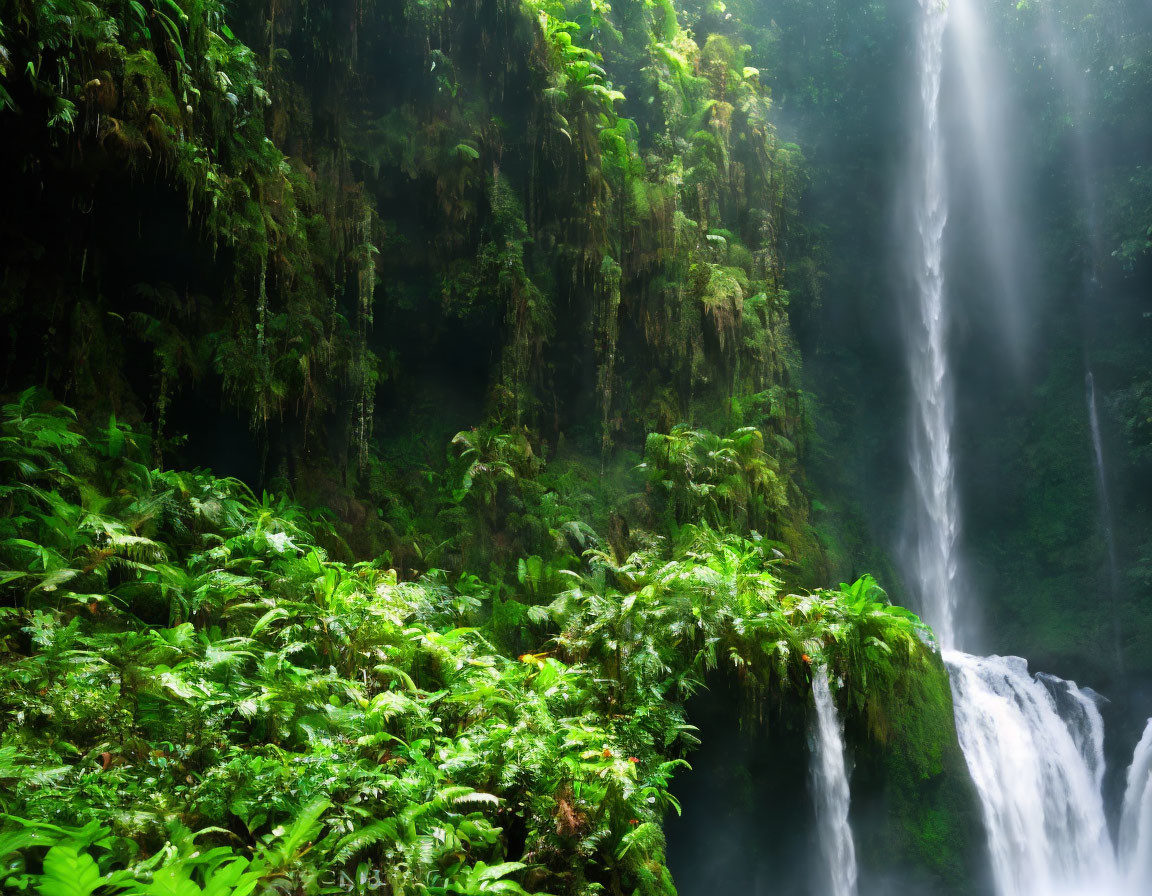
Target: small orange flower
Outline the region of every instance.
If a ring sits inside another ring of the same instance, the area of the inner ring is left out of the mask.
[[[806,664],[811,664],[811,658],[807,653],[803,653],[801,657],[802,661]]]
[[[639,824],[639,821],[636,819],[630,819],[629,824],[634,826]]]
[[[607,748],[605,748],[602,753],[603,758],[608,759],[606,758],[611,758],[613,754],[611,750]]]
[[[628,762],[631,763],[635,764],[639,763],[639,759],[636,757],[628,757]]]

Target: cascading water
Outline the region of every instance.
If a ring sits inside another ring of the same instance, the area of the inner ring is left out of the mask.
[[[913,402],[910,456],[916,501],[912,564],[923,616],[936,630],[952,680],[958,736],[981,799],[997,891],[1002,896],[1116,896],[1121,892],[1101,794],[1103,771],[1103,725],[1094,701],[1073,684],[1050,676],[1031,677],[1025,660],[1014,657],[978,657],[958,652],[957,622],[960,513],[953,452],[953,385],[948,348],[948,317],[944,249],[948,216],[946,156],[940,109],[946,50],[950,46],[963,57],[958,63],[965,77],[987,73],[971,59],[979,22],[972,0],[920,0],[922,9],[918,42],[919,91],[912,210],[918,237],[914,266],[917,306],[909,347]],[[988,149],[976,155],[984,185],[997,183],[1003,170],[991,170],[997,155]],[[970,83],[966,113],[973,118],[975,91]],[[945,41],[953,16],[958,34],[951,46]],[[978,120],[970,123],[977,136],[984,132]]]
[[[830,876],[830,896],[855,896],[857,889],[857,865],[849,818],[850,792],[844,754],[842,727],[832,695],[826,666],[814,668],[813,695],[816,713],[813,735],[815,756],[810,768],[811,780],[816,809],[820,847]]]
[[[1045,683],[1029,675],[1026,661],[1018,657],[976,657],[951,650],[943,654],[951,676],[960,742],[983,805],[995,880],[1000,896],[1100,896],[1117,893],[1115,868],[1100,789],[1103,728],[1099,713],[1074,684],[1055,680],[1078,710],[1069,715],[1080,724],[1073,730],[1058,711],[1057,699]]]
[[[1120,825],[1119,846],[1119,857],[1129,892],[1134,895],[1152,893],[1152,720],[1150,720],[1135,750],[1133,761],[1128,771],[1127,782]]]
[[[1045,687],[1055,702],[1057,712],[1067,728],[1095,783],[1096,791],[1102,791],[1105,773],[1104,738],[1104,725],[1098,704],[1102,698],[1090,689],[1081,689],[1076,684],[1046,673],[1038,673],[1034,679]]]

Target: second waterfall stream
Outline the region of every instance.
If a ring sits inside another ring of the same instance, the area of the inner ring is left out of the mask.
[[[1119,855],[1128,892],[1133,895],[1152,893],[1152,720],[1150,720],[1136,749],[1132,764],[1128,770],[1127,783],[1121,819],[1119,843]]]
[[[820,849],[830,876],[829,896],[855,896],[857,889],[857,865],[849,819],[850,791],[844,752],[842,725],[832,694],[827,668],[823,665],[813,668],[813,694],[815,717],[813,729],[814,753],[811,768],[812,791],[815,799]]]

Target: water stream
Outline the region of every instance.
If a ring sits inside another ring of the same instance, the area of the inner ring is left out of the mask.
[[[842,726],[831,692],[827,667],[819,666],[813,670],[813,693],[816,715],[813,733],[814,759],[810,766],[812,789],[815,802],[820,847],[830,876],[829,896],[855,896],[857,889],[857,866],[852,833],[849,824],[850,791],[845,760]]]
[[[1085,248],[1082,295],[1086,332],[1085,352],[1088,357],[1092,352],[1092,306],[1100,292],[1099,265],[1104,248],[1100,224],[1098,187],[1096,183],[1097,159],[1089,129],[1093,104],[1088,82],[1062,34],[1048,2],[1038,4],[1040,26],[1050,65],[1055,73],[1061,96],[1067,104],[1071,124],[1070,133],[1076,173],[1074,180],[1080,191],[1080,210],[1084,216],[1083,237]],[[1103,446],[1101,435],[1094,375],[1089,365],[1085,373],[1086,400],[1092,436],[1101,522],[1107,554],[1112,617],[1116,626],[1115,649],[1118,661],[1122,661],[1119,632],[1119,614],[1116,609],[1118,578],[1117,552]]]

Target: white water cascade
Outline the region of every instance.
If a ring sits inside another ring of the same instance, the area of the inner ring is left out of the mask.
[[[811,782],[815,802],[820,846],[830,877],[830,896],[855,896],[857,889],[857,865],[849,819],[850,791],[845,761],[842,727],[832,695],[826,666],[814,667],[813,692],[816,716],[813,734],[815,755],[810,767]]]
[[[1136,749],[1132,764],[1128,770],[1127,783],[1120,826],[1119,847],[1119,857],[1129,892],[1135,896],[1152,892],[1152,720],[1150,720]]]
[[[1060,713],[1056,693],[1028,672],[1026,661],[1018,657],[976,657],[948,650],[944,655],[951,677],[960,742],[982,801],[997,891],[1004,896],[1115,896],[1120,892],[1100,790],[1103,726],[1096,705],[1073,684],[1048,679],[1074,705],[1067,717],[1077,724],[1073,728]]]
[[[922,616],[935,628],[952,681],[958,736],[981,800],[998,896],[1122,896],[1123,891],[1107,826],[1101,790],[1104,768],[1102,719],[1092,698],[1073,684],[1050,676],[1030,676],[1025,659],[1014,657],[976,657],[958,651],[957,613],[960,588],[957,554],[960,520],[953,449],[953,383],[948,347],[949,323],[944,245],[948,216],[946,148],[941,123],[941,90],[949,49],[962,58],[953,61],[967,80],[985,71],[969,54],[976,51],[979,16],[974,0],[923,0],[917,52],[919,98],[912,190],[912,216],[917,232],[913,270],[917,303],[909,339],[912,409],[910,452],[915,498],[913,566]],[[993,148],[977,154],[978,189],[1005,181],[998,153]],[[970,84],[964,113],[977,137],[984,132],[971,97],[980,95]],[[954,41],[945,41],[952,28]]]

